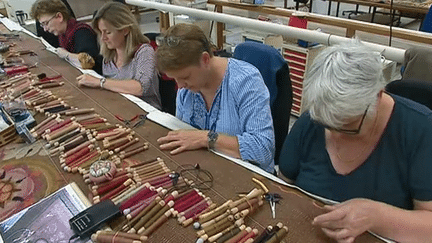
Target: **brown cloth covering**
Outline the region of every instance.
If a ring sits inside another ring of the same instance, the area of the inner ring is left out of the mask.
[[[414,47],[408,49],[405,53],[405,57],[403,65],[404,69],[402,76],[402,80],[413,80],[432,81],[432,50],[430,47],[426,48],[422,47]]]
[[[280,194],[283,198],[276,206],[276,218],[272,220],[270,206],[266,201],[252,216],[247,218],[245,222],[247,226],[259,229],[261,232],[265,227],[281,222],[288,227],[289,231],[284,242],[335,242],[325,236],[321,229],[312,225],[313,218],[325,212],[321,204],[298,190],[277,184],[206,150],[189,151],[173,156],[167,151],[161,151],[156,140],[167,133],[167,129],[147,119],[143,125],[134,129],[136,136],[143,142],[149,142],[149,149],[134,156],[131,158],[143,161],[161,157],[170,169],[175,170],[181,165],[192,164],[199,164],[201,168],[210,171],[214,178],[213,188],[202,192],[220,205],[229,199],[235,199],[238,193],[246,192],[258,186],[251,181],[254,176],[264,182],[271,192]],[[16,44],[35,51],[39,57],[39,66],[30,71],[36,74],[44,72],[48,76],[63,75],[65,84],[60,87],[50,89],[56,96],[61,97],[69,104],[81,108],[94,108],[96,112],[113,124],[122,124],[114,116],[119,114],[123,117],[133,117],[137,114],[146,114],[139,107],[120,95],[106,90],[87,88],[78,88],[76,79],[81,73],[66,62],[50,52],[44,50],[43,45],[36,40],[21,33],[23,40]],[[167,243],[196,242],[196,232],[191,226],[184,228],[171,218],[150,236],[149,242],[162,242]],[[90,191],[80,175],[68,173],[59,170],[68,182],[75,181],[86,194],[90,196]],[[356,239],[356,243],[367,242],[383,242],[370,234],[366,233]],[[49,157],[45,156],[46,163],[52,159],[54,165],[59,169],[59,160],[58,156]],[[39,122],[45,118],[38,113],[34,118]],[[4,27],[0,26],[0,31],[5,32]]]

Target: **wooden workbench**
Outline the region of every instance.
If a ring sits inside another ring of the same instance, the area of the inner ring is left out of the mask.
[[[167,133],[167,129],[153,122],[147,120],[144,125],[135,129],[136,135],[140,140],[149,142],[151,148],[133,157],[142,161],[158,157],[162,158],[170,169],[175,170],[181,165],[192,164],[199,164],[202,169],[206,169],[212,173],[214,180],[212,190],[202,191],[205,195],[211,198],[213,202],[220,204],[237,196],[237,193],[249,191],[256,186],[251,180],[252,176],[261,179],[269,188],[271,192],[280,194],[283,198],[276,207],[276,218],[272,220],[269,204],[265,204],[251,217],[246,220],[246,225],[257,228],[261,231],[267,226],[281,222],[290,228],[285,242],[334,242],[325,236],[321,229],[314,227],[311,223],[314,217],[324,212],[321,203],[314,200],[296,189],[277,184],[269,180],[206,150],[190,151],[173,156],[166,152],[159,149],[156,140]],[[115,117],[116,113],[126,117],[132,117],[137,114],[145,113],[139,107],[129,101],[121,95],[104,90],[78,87],[75,78],[80,75],[80,71],[72,67],[65,61],[45,50],[43,45],[36,40],[21,33],[23,41],[18,41],[17,45],[23,48],[32,50],[39,55],[39,66],[30,71],[36,74],[44,72],[49,76],[57,74],[63,75],[65,85],[59,88],[53,88],[52,92],[59,97],[63,98],[66,102],[80,108],[94,108],[96,113],[98,113],[112,123],[121,123]],[[190,227],[184,228],[177,224],[176,220],[170,219],[149,238],[150,242],[165,242],[169,243],[190,242],[195,242],[196,238],[195,230]],[[40,154],[24,158],[30,164],[33,159],[55,167],[61,178],[57,182],[59,187],[74,180],[86,195],[90,195],[89,185],[85,184],[80,175],[67,173],[60,169],[58,156],[44,156]],[[380,242],[382,241],[369,234],[365,233],[354,242]],[[37,114],[34,118],[39,121],[44,119],[43,115]],[[1,161],[0,167],[9,161]]]

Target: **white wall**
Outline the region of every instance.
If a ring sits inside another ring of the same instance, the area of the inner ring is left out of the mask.
[[[8,11],[8,16],[14,20],[15,20],[15,11],[18,10],[22,10],[28,14],[29,14],[31,7],[31,5],[36,1],[34,0],[2,0],[5,4]]]

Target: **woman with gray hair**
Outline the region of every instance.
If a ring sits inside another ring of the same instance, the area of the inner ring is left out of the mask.
[[[340,242],[354,242],[355,238],[366,231],[370,231],[400,242],[429,242],[432,236],[432,111],[424,106],[407,99],[384,92],[383,63],[380,53],[371,51],[356,39],[349,43],[327,48],[317,56],[304,82],[303,102],[306,110],[294,125],[284,144],[280,158],[280,169],[283,174],[304,190],[342,203],[326,207],[329,212],[315,218],[313,224],[321,228],[330,237]]]

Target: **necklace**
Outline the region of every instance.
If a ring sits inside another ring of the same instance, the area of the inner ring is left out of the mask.
[[[370,147],[369,143],[368,143],[362,147],[361,151],[353,158],[347,160],[342,158],[337,148],[337,145],[335,139],[333,139],[333,143],[335,147],[336,154],[339,160],[344,162],[348,162],[349,163],[355,161],[361,157],[363,155],[366,150],[366,149]],[[368,139],[370,139],[373,135],[375,132],[377,126],[378,112],[379,111],[377,111],[373,126],[372,130]]]

